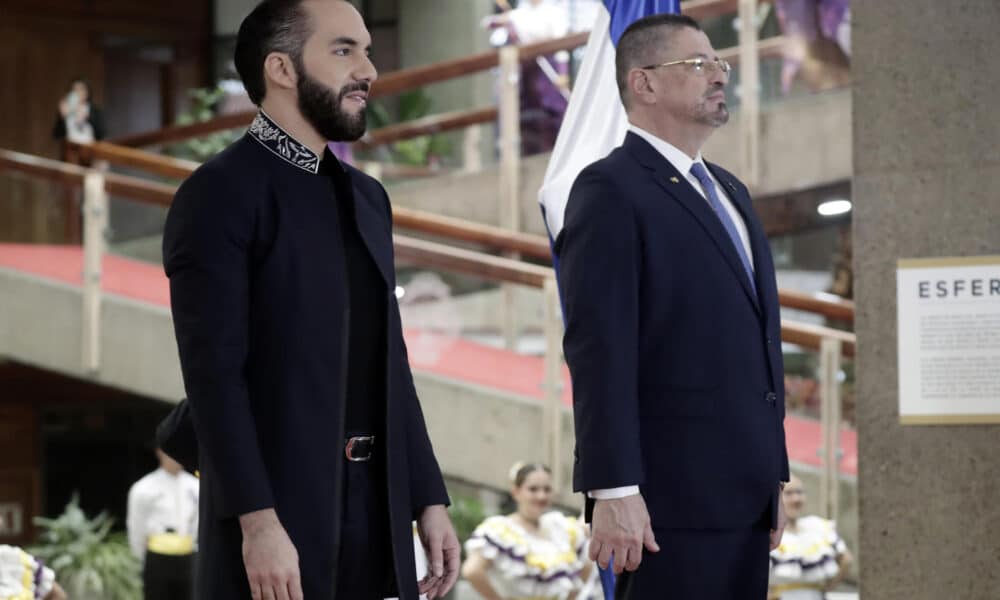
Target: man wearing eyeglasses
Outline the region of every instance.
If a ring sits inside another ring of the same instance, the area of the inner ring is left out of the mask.
[[[631,125],[623,145],[582,171],[572,188],[556,248],[566,318],[565,353],[572,375],[577,446],[573,488],[587,494],[593,532],[589,554],[604,568],[612,559],[619,578],[615,597],[633,599],[762,600],[766,597],[769,549],[778,546],[785,520],[778,490],[789,477],[783,427],[783,373],[778,302],[773,263],[762,226],[753,212],[747,188],[729,172],[703,159],[700,151],[707,138],[730,118],[724,92],[731,72],[694,20],[671,13],[638,20],[623,33],[617,48],[615,77]]]

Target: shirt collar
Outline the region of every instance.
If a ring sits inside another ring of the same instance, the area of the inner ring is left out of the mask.
[[[176,474],[172,474],[162,467],[158,467],[156,472],[161,478],[165,478],[169,480],[175,480],[179,479],[181,475],[184,471],[180,471]]]
[[[642,138],[650,144],[662,155],[682,174],[686,176],[690,173],[691,168],[695,162],[705,164],[700,152],[694,160],[681,150],[668,142],[645,130],[633,124],[629,124],[629,130]]]
[[[248,129],[248,134],[273,153],[285,161],[303,170],[313,174],[318,174],[321,157],[304,144],[297,140],[290,134],[284,130],[261,109]]]

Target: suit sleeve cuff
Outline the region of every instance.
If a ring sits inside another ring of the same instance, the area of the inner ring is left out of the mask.
[[[616,499],[639,494],[640,490],[638,485],[632,485],[613,488],[592,490],[587,492],[587,496],[592,499],[599,500],[605,500]]]

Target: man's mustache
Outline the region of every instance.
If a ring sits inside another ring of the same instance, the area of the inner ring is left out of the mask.
[[[339,94],[339,99],[343,99],[347,94],[357,91],[362,91],[367,94],[370,89],[370,84],[365,82],[360,82],[353,84],[348,84],[342,88]]]
[[[707,98],[723,90],[724,86],[720,84],[712,84],[712,87],[705,93],[704,98]]]

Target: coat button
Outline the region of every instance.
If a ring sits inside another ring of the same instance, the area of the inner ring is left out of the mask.
[[[776,404],[777,398],[777,394],[773,392],[769,392],[765,395],[765,399],[768,404],[772,405],[772,406]]]

